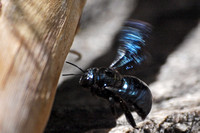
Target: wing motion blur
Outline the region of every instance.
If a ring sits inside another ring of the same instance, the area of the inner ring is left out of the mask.
[[[137,65],[141,64],[145,59],[146,58],[144,50],[146,40],[149,38],[149,35],[151,31],[151,25],[147,23],[140,21],[127,21],[122,29],[120,33],[119,41],[120,45],[118,49],[116,58],[110,66],[112,68],[116,69],[121,67],[125,67],[125,69],[130,69]]]

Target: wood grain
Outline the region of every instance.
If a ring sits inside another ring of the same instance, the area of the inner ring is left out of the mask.
[[[0,106],[0,132],[6,133],[7,132],[23,133],[32,132],[41,132],[43,131],[49,116],[56,91],[57,82],[65,59],[72,43],[76,29],[85,1],[85,0],[29,0],[1,0],[2,5],[0,19]]]

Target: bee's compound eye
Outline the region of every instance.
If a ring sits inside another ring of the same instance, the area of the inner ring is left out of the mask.
[[[88,80],[93,79],[94,76],[92,72],[88,72],[85,76],[87,79]]]

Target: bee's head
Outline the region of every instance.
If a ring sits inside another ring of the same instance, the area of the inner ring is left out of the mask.
[[[86,71],[81,77],[79,81],[79,83],[82,87],[87,88],[91,87],[95,82],[95,78],[97,70],[97,68],[90,68],[86,70]]]

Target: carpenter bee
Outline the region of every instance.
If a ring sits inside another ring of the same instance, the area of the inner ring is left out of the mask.
[[[119,104],[123,111],[127,119],[131,126],[135,128],[136,124],[130,110],[134,110],[142,119],[146,118],[150,111],[152,106],[152,95],[150,90],[146,84],[141,80],[134,76],[127,75],[123,75],[118,72],[118,69],[121,68],[130,69],[142,63],[145,58],[144,49],[145,43],[151,31],[151,26],[147,23],[140,21],[135,20],[133,21],[127,21],[124,25],[120,32],[119,38],[118,40],[120,44],[119,49],[118,47],[117,55],[115,59],[111,65],[107,68],[90,68],[85,71],[80,68],[76,65],[69,62],[66,62],[80,69],[83,73],[80,78],[79,83],[82,87],[90,89],[91,93],[105,99],[109,102],[112,114],[115,115],[115,104]],[[74,75],[72,74],[63,74],[63,76]]]

